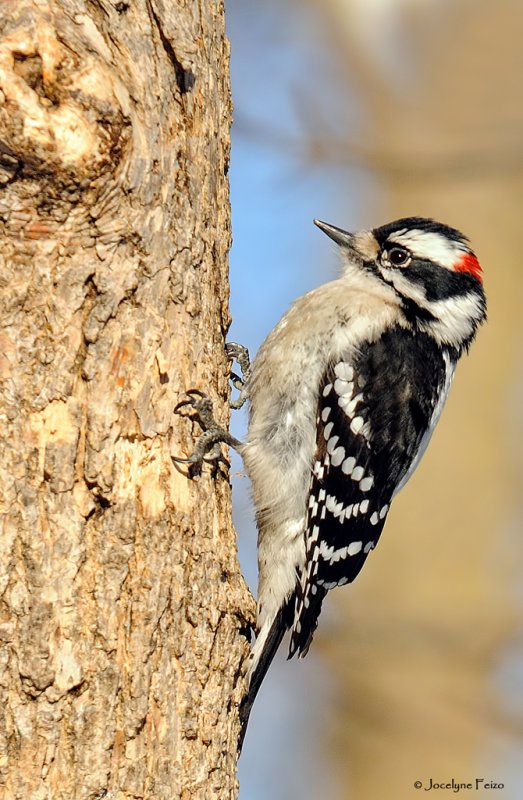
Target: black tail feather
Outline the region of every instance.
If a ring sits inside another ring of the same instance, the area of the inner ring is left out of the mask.
[[[292,658],[298,651],[300,659],[305,657],[311,644],[314,633],[318,624],[318,619],[321,611],[322,603],[327,593],[320,585],[316,585],[316,594],[312,594],[310,590],[306,592],[304,596],[300,601],[297,608],[290,640],[288,658]]]
[[[290,599],[279,611],[274,619],[259,657],[250,678],[249,689],[240,706],[240,720],[241,728],[237,751],[241,752],[252,707],[262,683],[283,638],[286,632],[292,624],[294,608],[294,598]]]

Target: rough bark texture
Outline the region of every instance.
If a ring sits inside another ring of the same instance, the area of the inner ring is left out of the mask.
[[[199,426],[172,414],[186,387],[207,389],[213,398],[218,418],[226,424],[227,367],[222,344],[229,323],[227,261],[230,233],[227,177],[230,115],[228,49],[220,0],[111,2],[107,1],[2,2],[0,41],[0,321],[1,506],[0,573],[0,795],[9,798],[231,798],[236,796],[237,703],[243,686],[238,677],[248,647],[241,631],[252,608],[237,564],[228,480],[221,469],[214,477],[208,468],[192,483],[172,465],[171,454],[187,452]]]

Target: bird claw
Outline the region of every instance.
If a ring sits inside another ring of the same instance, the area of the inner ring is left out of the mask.
[[[220,446],[223,442],[237,450],[241,447],[241,442],[216,423],[213,414],[213,404],[210,398],[199,389],[190,389],[185,394],[185,398],[178,403],[175,408],[175,413],[179,413],[182,408],[189,406],[194,410],[195,416],[204,431],[197,441],[193,453],[187,457],[171,456],[174,464],[184,464],[189,466],[193,472],[200,472],[203,462],[216,463],[224,459]],[[247,398],[247,383],[250,373],[250,360],[247,348],[231,341],[225,345],[226,356],[231,360],[236,360],[241,370],[242,375],[231,372],[231,381],[234,388],[238,389],[240,393],[238,397],[230,403],[230,407],[234,409],[240,408]]]
[[[213,404],[211,399],[204,393],[197,389],[186,390],[186,399],[179,402],[174,409],[175,413],[178,413],[180,409],[186,406],[191,406],[194,410],[199,421],[205,431],[217,426],[213,416]]]
[[[198,411],[197,404],[205,399],[209,400],[208,396],[204,394],[204,393],[197,389],[186,390],[185,394],[187,399],[180,401],[176,406],[174,410],[177,413],[179,409],[185,406],[189,405],[193,406]]]
[[[238,409],[242,407],[247,398],[247,384],[251,370],[249,353],[247,348],[242,345],[232,342],[225,344],[225,350],[229,359],[237,361],[242,373],[241,378],[238,374],[231,372],[230,377],[233,387],[237,389],[240,393],[238,397],[230,402],[231,409]]]
[[[198,439],[191,455],[187,457],[170,456],[175,464],[187,464],[196,472],[201,472],[202,463],[212,463],[221,460],[225,460],[221,451],[220,443],[225,443],[237,449],[242,444],[227,431],[219,426],[216,422],[213,415],[213,404],[211,399],[197,388],[186,391],[186,399],[179,402],[175,408],[177,414],[183,407],[191,406],[196,413],[196,417],[204,431]]]

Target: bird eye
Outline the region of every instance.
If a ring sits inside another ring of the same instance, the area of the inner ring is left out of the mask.
[[[397,267],[403,267],[407,265],[410,261],[410,255],[408,251],[402,248],[398,247],[393,247],[387,252],[388,259],[391,265]]]

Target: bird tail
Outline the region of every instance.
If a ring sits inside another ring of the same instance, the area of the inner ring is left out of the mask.
[[[283,638],[286,632],[292,624],[294,605],[294,597],[281,607],[272,621],[263,625],[254,645],[251,655],[251,662],[248,673],[249,689],[240,706],[240,719],[241,729],[238,747],[240,753],[243,743],[252,707],[262,683]]]
[[[289,648],[288,659],[292,658],[298,652],[300,658],[305,658],[313,638],[314,633],[317,627],[323,601],[327,593],[325,589],[319,585],[315,585],[313,594],[310,586],[307,586],[304,592],[297,593],[294,618]]]

